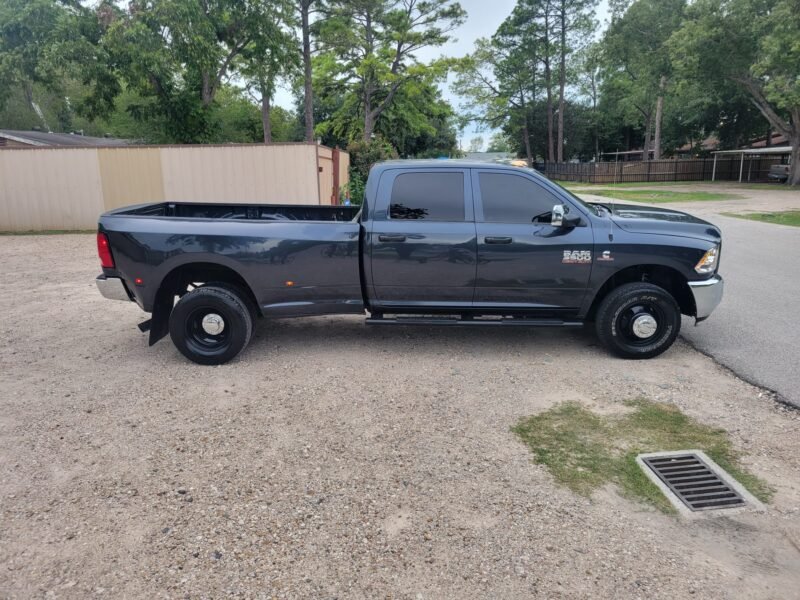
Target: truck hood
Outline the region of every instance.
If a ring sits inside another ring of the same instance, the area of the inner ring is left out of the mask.
[[[633,205],[613,205],[603,204],[612,211],[611,219],[619,226],[629,232],[648,234],[681,236],[707,240],[715,243],[721,241],[721,230],[716,226],[708,222],[683,212],[656,207]]]

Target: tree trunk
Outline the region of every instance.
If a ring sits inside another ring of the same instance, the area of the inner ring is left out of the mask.
[[[599,136],[596,129],[595,130],[595,160],[596,162],[600,162],[600,153]]]
[[[591,80],[592,102],[592,115],[594,139],[595,151],[595,161],[598,162],[600,161],[599,129],[597,115],[597,88],[595,74],[593,71]]]
[[[652,128],[652,120],[651,115],[648,114],[646,118],[645,138],[644,139],[643,152],[642,161],[650,161],[650,147]]]
[[[564,123],[565,101],[566,61],[566,13],[565,0],[561,0],[560,19],[561,30],[560,33],[560,63],[559,86],[558,134],[557,147],[557,160],[560,164],[564,159]]]
[[[364,140],[367,144],[371,142],[374,130],[375,121],[370,110],[370,112],[365,113],[364,128]]]
[[[372,105],[372,101],[373,87],[370,82],[366,82],[364,92],[364,140],[366,143],[370,143],[374,132],[375,122],[375,117]]]
[[[526,158],[528,168],[533,168],[533,156],[530,141],[530,137],[529,130],[526,117],[526,122],[523,127],[523,138],[526,154]]]
[[[305,142],[314,142],[313,88],[312,78],[309,14],[311,4],[313,0],[301,0],[300,6],[301,18],[302,38],[304,73],[304,109],[305,131]]]
[[[767,100],[759,83],[748,77],[744,78],[734,78],[734,81],[744,86],[751,97],[751,101],[774,128],[777,132],[782,133],[789,140],[791,147],[791,162],[789,176],[786,183],[791,186],[800,185],[800,106],[791,107],[789,120],[783,119],[776,111],[772,104]]]
[[[657,98],[655,120],[654,150],[653,157],[654,160],[660,160],[661,156],[662,123],[663,112],[664,92],[666,81],[666,77],[662,75],[659,84],[659,94]]]
[[[211,83],[211,78],[209,72],[203,72],[201,76],[202,81],[201,86],[201,100],[204,107],[209,106],[213,100],[213,95]]]
[[[545,50],[544,60],[545,74],[546,100],[547,136],[547,158],[548,162],[555,162],[555,153],[553,133],[553,109],[552,86],[552,77],[550,61],[550,51],[549,47],[550,41],[549,14],[549,2],[545,8],[544,22],[545,26],[543,42]]]
[[[790,136],[789,140],[791,145],[791,162],[789,175],[787,181],[787,185],[794,186],[800,186],[800,124],[795,124],[795,135]]]
[[[268,144],[272,142],[271,121],[270,115],[271,107],[270,97],[266,90],[262,89],[261,112],[263,128],[263,142]]]

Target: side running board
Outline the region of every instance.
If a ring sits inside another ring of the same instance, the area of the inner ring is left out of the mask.
[[[492,317],[458,318],[452,318],[437,316],[396,316],[391,318],[382,316],[366,318],[366,323],[370,325],[423,325],[446,326],[518,326],[541,327],[580,327],[584,325],[583,321],[573,320],[515,317],[508,317],[496,318]]]

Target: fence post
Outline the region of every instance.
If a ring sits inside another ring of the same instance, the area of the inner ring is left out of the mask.
[[[674,172],[673,181],[678,181],[678,160],[676,159],[674,159]]]
[[[646,181],[650,183],[651,164],[652,161],[648,160],[646,161],[647,165],[647,172]]]
[[[332,150],[333,176],[333,184],[331,198],[331,205],[339,205],[340,181],[339,173],[340,167],[340,152],[338,146]]]

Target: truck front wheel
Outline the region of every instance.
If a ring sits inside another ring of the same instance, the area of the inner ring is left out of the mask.
[[[233,289],[210,286],[203,286],[183,295],[174,307],[170,316],[169,325],[170,335],[174,344],[182,354],[195,363],[206,365],[224,364],[239,354],[248,344],[252,333],[253,321],[247,304]]]
[[[643,359],[655,357],[667,350],[674,342],[680,330],[681,322],[681,314],[679,306],[671,294],[661,287],[647,283],[629,283],[612,290],[602,301],[598,309],[596,319],[596,330],[599,340],[611,351],[621,357],[632,359]]]

